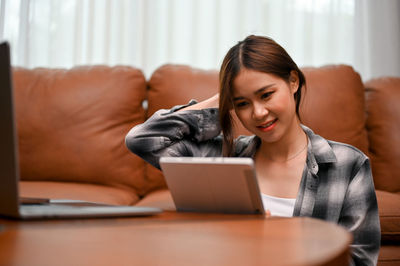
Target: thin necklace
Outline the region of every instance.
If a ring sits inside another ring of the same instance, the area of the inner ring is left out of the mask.
[[[307,139],[306,143],[302,149],[298,152],[284,161],[285,162],[289,161],[295,158],[301,154],[306,148],[308,144],[308,140]]]
[[[287,162],[295,158],[301,154],[306,148],[308,145],[308,137],[306,140],[306,143],[302,149],[295,154],[288,158],[288,159],[281,161],[277,160],[273,160],[273,162],[279,162],[284,163],[282,162]]]

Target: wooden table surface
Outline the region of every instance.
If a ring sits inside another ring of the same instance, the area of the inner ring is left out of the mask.
[[[267,218],[251,215],[232,215],[165,212],[156,216],[124,218],[28,221],[16,221],[0,219],[0,265],[160,265],[346,265],[349,254],[350,234],[337,225],[310,218]]]

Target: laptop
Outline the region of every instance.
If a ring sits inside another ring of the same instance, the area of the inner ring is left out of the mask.
[[[160,160],[160,165],[177,210],[177,211],[190,212],[232,213],[241,214],[265,214],[265,212],[255,172],[253,159],[249,158],[217,157],[162,157]]]
[[[57,202],[47,199],[34,199],[24,198],[22,201],[19,195],[19,173],[18,148],[18,142],[14,112],[13,91],[10,58],[10,48],[8,42],[0,43],[0,146],[0,216],[18,219],[34,219],[57,218],[89,218],[112,217],[124,217],[153,215],[161,213],[161,209],[150,207],[124,206],[113,206],[101,204],[87,203],[83,201],[65,200],[58,200]]]

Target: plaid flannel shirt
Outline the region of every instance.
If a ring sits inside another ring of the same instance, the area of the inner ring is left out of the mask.
[[[369,159],[359,150],[349,145],[327,140],[318,135],[314,134],[312,130],[302,125],[309,139],[306,163],[303,173],[292,216],[305,216],[312,217],[335,223],[347,229],[353,235],[353,242],[351,246],[352,265],[376,265],[380,246],[380,226],[377,203]],[[214,108],[176,112],[187,105],[181,105],[168,110],[163,109],[158,111],[144,123],[132,128],[125,138],[127,147],[133,152],[154,166],[160,169],[159,162],[160,157],[167,156],[217,157],[222,156],[222,138],[218,118],[218,109]],[[241,136],[235,140],[235,157],[253,157],[262,140],[256,136]],[[191,101],[188,105],[196,103]]]

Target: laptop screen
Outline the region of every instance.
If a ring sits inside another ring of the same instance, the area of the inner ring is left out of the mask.
[[[18,150],[16,132],[16,126],[14,122],[13,92],[10,59],[10,48],[7,42],[0,43],[0,129],[0,176],[0,214],[14,216],[18,214],[18,182],[19,178],[18,155]]]

